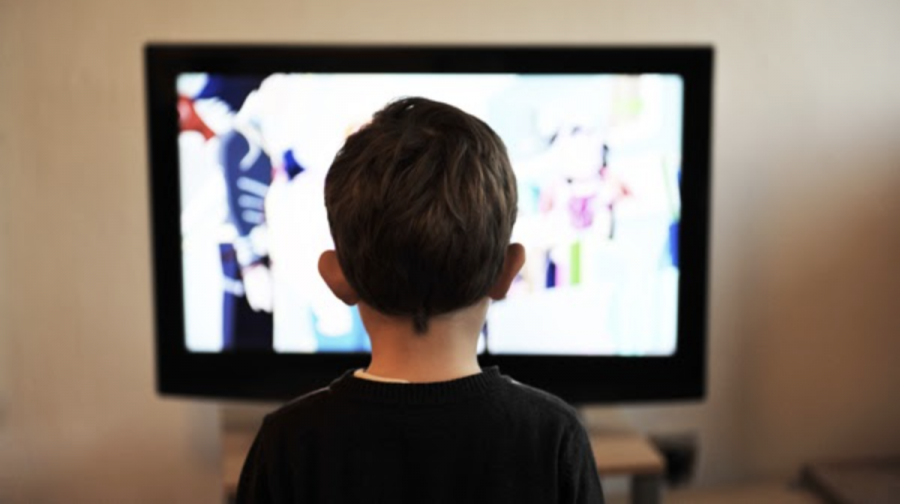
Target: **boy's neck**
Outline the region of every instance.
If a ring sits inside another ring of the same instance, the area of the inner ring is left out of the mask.
[[[360,313],[372,343],[372,360],[366,371],[372,375],[421,383],[448,381],[481,373],[477,358],[477,345],[478,337],[486,315],[488,299],[475,305],[452,313],[430,318],[427,333],[417,335],[409,318],[387,316],[360,302]]]

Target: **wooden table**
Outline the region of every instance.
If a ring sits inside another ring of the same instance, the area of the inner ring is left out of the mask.
[[[629,432],[620,433],[600,433],[591,435],[592,450],[600,476],[626,476],[630,478],[630,496],[632,504],[659,504],[662,499],[662,485],[666,467],[664,458],[646,437],[637,433]]]

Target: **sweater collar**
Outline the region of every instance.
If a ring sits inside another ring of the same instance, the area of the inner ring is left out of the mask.
[[[397,404],[435,404],[455,402],[488,394],[498,389],[505,382],[497,366],[484,368],[481,373],[448,381],[428,383],[388,383],[366,380],[354,376],[354,370],[347,371],[330,385],[331,390],[337,394],[356,400]]]

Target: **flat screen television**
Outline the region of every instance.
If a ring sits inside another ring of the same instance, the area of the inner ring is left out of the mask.
[[[332,246],[324,208],[323,179],[342,141],[389,101],[406,96],[421,96],[450,103],[486,121],[504,140],[517,176],[519,214],[512,238],[525,246],[528,259],[506,299],[492,304],[478,347],[482,366],[498,365],[502,372],[578,404],[701,399],[705,392],[706,323],[712,73],[713,50],[707,47],[416,47],[149,45],[145,52],[155,302],[157,382],[161,394],[209,397],[284,400],[325,385],[348,369],[366,367],[369,343],[357,311],[334,298],[315,271],[319,253]]]

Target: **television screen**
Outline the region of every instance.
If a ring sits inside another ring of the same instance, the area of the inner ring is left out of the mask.
[[[483,332],[483,350],[497,354],[671,355],[676,349],[679,199],[678,180],[681,158],[682,79],[676,75],[356,74],[275,74],[261,77],[187,73],[178,76],[177,87],[182,122],[179,145],[182,196],[181,219],[187,347],[194,352],[264,348],[282,352],[364,352],[370,347],[357,311],[334,298],[316,271],[319,254],[332,246],[324,204],[324,177],[345,138],[369,120],[373,112],[392,100],[406,96],[421,96],[452,104],[486,121],[506,143],[519,186],[519,214],[512,239],[525,245],[528,258],[507,299],[493,304]]]
[[[505,300],[493,302],[478,346],[485,359],[518,358],[507,362],[557,363],[670,360],[703,350],[694,337],[682,334],[686,326],[703,329],[703,320],[686,323],[686,317],[705,316],[706,180],[695,182],[701,190],[687,193],[682,185],[708,176],[708,159],[696,153],[708,148],[708,132],[689,130],[691,114],[709,116],[709,103],[692,104],[687,92],[698,85],[689,65],[665,64],[653,50],[630,50],[635,60],[618,68],[602,58],[630,52],[622,49],[544,49],[542,55],[574,58],[575,65],[531,65],[520,49],[413,49],[369,50],[365,65],[354,49],[243,49],[156,48],[177,62],[154,74],[149,68],[151,130],[162,106],[168,107],[168,122],[153,141],[157,146],[163,131],[171,144],[161,148],[175,164],[152,176],[177,189],[177,228],[163,231],[171,240],[155,236],[157,252],[164,242],[167,256],[180,258],[176,267],[157,254],[156,265],[181,279],[162,303],[179,303],[180,332],[157,335],[186,356],[304,356],[308,364],[313,356],[364,355],[371,347],[356,308],[344,305],[327,289],[316,268],[320,253],[333,247],[324,204],[324,181],[331,162],[347,137],[367,123],[382,106],[400,97],[420,96],[451,104],[482,119],[503,138],[518,182],[518,216],[512,239],[524,245],[528,258]],[[684,287],[683,254],[697,266],[687,273],[700,291]],[[169,193],[164,204],[155,184],[154,213],[174,200]],[[685,248],[684,219],[696,230]],[[246,50],[270,57],[246,64]],[[685,295],[702,294],[701,306],[685,303]],[[290,56],[316,56],[306,65]],[[519,56],[504,61],[503,52]],[[707,55],[708,50],[684,49]]]

